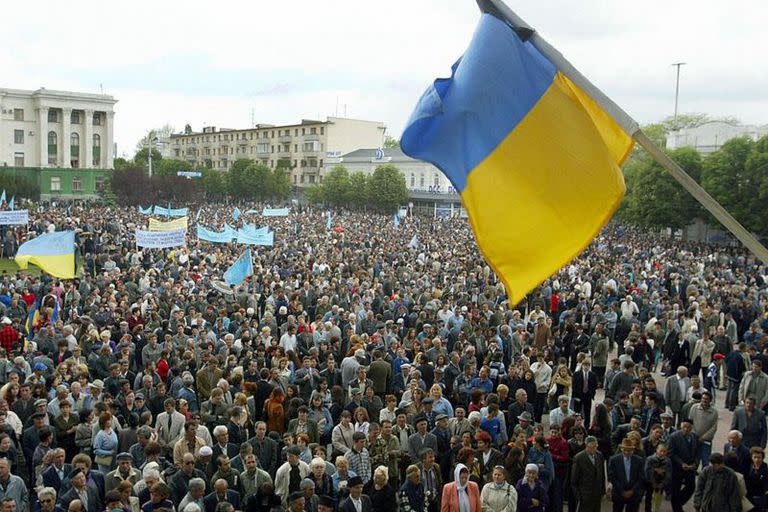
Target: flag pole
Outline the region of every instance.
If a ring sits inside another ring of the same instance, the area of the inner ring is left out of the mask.
[[[673,178],[725,227],[746,247],[757,257],[764,262],[768,263],[768,249],[762,244],[745,228],[702,187],[692,178],[673,160],[655,144],[639,129],[632,138],[651,155],[655,161],[670,173]]]
[[[628,134],[653,157],[655,161],[671,174],[673,178],[745,246],[758,258],[768,264],[768,249],[764,246],[677,164],[642,132],[637,122],[578,71],[558,50],[553,47],[501,0],[475,0],[482,12],[490,14],[505,21],[523,38],[539,50],[553,65],[593,99]]]

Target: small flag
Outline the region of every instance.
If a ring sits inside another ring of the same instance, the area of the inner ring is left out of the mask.
[[[53,323],[59,320],[60,311],[59,310],[59,304],[58,299],[54,302],[54,306],[50,321]]]
[[[409,247],[413,249],[418,249],[419,247],[419,243],[418,236],[416,235],[414,235],[411,240],[409,244]]]
[[[237,206],[232,213],[232,218],[236,221],[240,218],[241,214],[241,212]]]
[[[331,230],[332,228],[332,215],[330,211],[328,211],[327,216],[327,224],[326,226],[327,230]]]
[[[400,221],[398,213],[397,212],[394,214],[393,225],[395,230],[398,229]]]
[[[250,248],[247,248],[242,254],[224,274],[224,281],[229,285],[239,286],[244,281],[246,277],[253,274],[253,267]]]
[[[75,278],[74,231],[66,231],[45,233],[22,244],[19,248],[15,257],[15,261],[21,269],[26,269],[29,263],[34,264],[53,276],[65,279]]]
[[[3,188],[2,195],[0,195],[0,204],[6,201],[6,192]]]
[[[202,210],[202,208],[200,208],[197,213],[195,218],[196,222],[199,220]]]
[[[15,196],[14,194],[8,204],[9,209],[12,210],[14,209]]]
[[[29,311],[27,317],[25,324],[25,331],[29,339],[34,335],[34,331],[39,319],[39,313],[37,301],[35,301]]]
[[[171,204],[170,202],[168,203],[167,216],[170,217],[171,215]]]

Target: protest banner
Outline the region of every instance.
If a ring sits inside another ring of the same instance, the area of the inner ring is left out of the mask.
[[[262,212],[262,217],[283,217],[288,216],[290,211],[289,208],[282,208],[278,209],[272,208],[264,208]]]
[[[29,218],[28,210],[12,210],[10,211],[0,211],[0,225],[19,225],[28,224]]]
[[[160,221],[156,219],[149,219],[148,231],[169,231],[181,229],[186,230],[188,226],[188,219],[185,215],[185,217],[178,218],[171,221],[165,222]]]
[[[149,249],[176,247],[186,245],[186,229],[181,229],[161,231],[149,231],[136,229],[136,244],[138,247],[151,248]]]

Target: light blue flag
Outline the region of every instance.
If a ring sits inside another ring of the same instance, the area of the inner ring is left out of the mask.
[[[330,230],[332,227],[332,215],[330,211],[328,211],[327,224],[327,230]]]
[[[284,217],[288,216],[290,212],[289,208],[278,208],[280,209],[272,208],[264,208],[262,212],[262,217]]]
[[[188,208],[181,208],[177,209],[169,209],[168,212],[168,216],[180,217],[187,216],[188,214]]]
[[[153,207],[151,206],[147,208],[146,209],[140,206],[138,206],[140,214],[145,215],[151,215],[153,212]]]
[[[224,281],[229,285],[239,286],[244,281],[246,277],[253,274],[253,268],[250,248],[248,248],[243,253],[224,274]]]
[[[237,206],[232,213],[232,218],[236,221],[240,218],[241,214],[241,212]]]
[[[274,232],[270,232],[266,234],[252,235],[241,232],[237,232],[237,242],[240,243],[250,245],[267,246],[271,247],[274,243]]]
[[[11,199],[8,204],[9,209],[12,210],[14,209],[15,195],[11,198]]]
[[[399,226],[400,221],[398,213],[396,212],[394,215],[393,223],[394,229],[397,229]]]
[[[411,240],[409,244],[409,247],[413,249],[418,249],[419,247],[419,243],[418,236],[416,235],[414,235]]]
[[[6,192],[4,188],[0,197],[0,203],[5,202],[6,200]]]
[[[170,217],[171,215],[171,204],[169,201],[167,211],[167,216]]]

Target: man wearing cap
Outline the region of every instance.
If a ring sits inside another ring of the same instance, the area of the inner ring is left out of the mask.
[[[330,497],[325,495],[320,495],[322,496],[318,496],[317,512],[334,512],[335,508],[335,503],[334,499]]]
[[[68,491],[60,496],[59,501],[59,505],[66,509],[68,509],[71,502],[78,499],[82,504],[84,512],[103,512],[103,507],[99,493],[86,484],[86,474],[81,468],[74,468],[69,476],[69,483],[70,487]],[[0,460],[0,481],[2,478],[2,463]]]
[[[611,499],[614,512],[621,512],[625,509],[629,512],[636,512],[643,495],[644,483],[643,477],[644,465],[642,458],[634,454],[635,447],[633,442],[628,439],[624,439],[620,446],[621,453],[613,456],[609,459],[607,471],[609,481],[612,485]]]
[[[310,471],[309,465],[299,459],[301,451],[296,445],[289,447],[286,451],[287,460],[278,469],[275,476],[275,494],[281,498],[283,504],[286,504],[290,493],[300,491],[300,482],[309,475]]]
[[[309,508],[304,494],[302,491],[296,491],[291,493],[288,497],[288,505],[287,512],[303,512],[306,506],[308,512],[312,511],[314,509]]]
[[[20,334],[12,325],[12,321],[6,316],[4,316],[1,321],[2,327],[0,330],[0,346],[9,354],[13,353],[19,348]]]
[[[367,496],[362,494],[364,484],[363,480],[358,476],[353,476],[348,480],[347,487],[349,491],[349,496],[339,504],[339,512],[371,512],[372,508],[372,504],[370,498]]]
[[[26,428],[23,432],[21,442],[22,449],[25,460],[32,461],[34,453],[40,441],[40,433],[47,427],[45,423],[47,416],[46,412],[38,411],[31,416],[33,422],[32,426]],[[30,463],[28,466],[28,471],[29,481],[33,481],[35,467]]]
[[[142,478],[141,472],[133,466],[133,457],[128,453],[124,452],[117,455],[117,463],[118,467],[105,475],[105,488],[106,492],[116,489],[120,482],[125,481],[129,481],[132,485]]]
[[[422,415],[420,415],[415,418],[416,432],[409,436],[407,445],[409,454],[412,460],[420,460],[420,454],[425,448],[429,448],[437,452],[437,439],[434,434],[428,433],[428,421],[426,417]]]
[[[399,399],[407,388],[410,381],[410,374],[412,367],[410,363],[404,362],[400,367],[400,372],[395,374],[392,380],[391,387],[392,385],[392,391]]]
[[[573,459],[571,470],[571,485],[579,512],[600,512],[602,498],[605,493],[606,479],[604,460],[598,449],[597,439],[589,435],[585,440],[585,449],[577,454]]]

